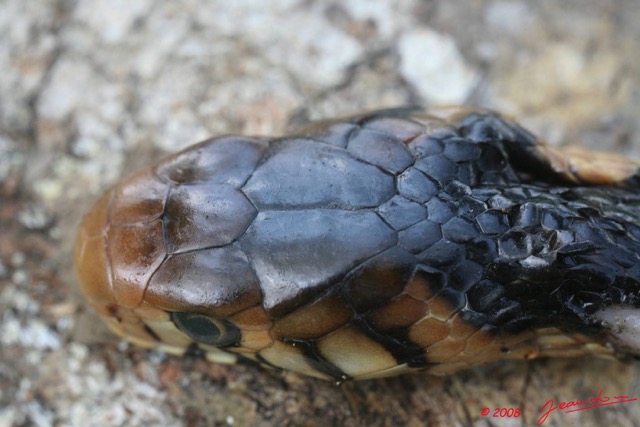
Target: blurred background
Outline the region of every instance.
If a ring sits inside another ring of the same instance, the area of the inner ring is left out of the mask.
[[[76,293],[71,261],[75,226],[94,198],[121,176],[164,155],[212,135],[226,133],[278,135],[316,119],[405,104],[466,104],[492,108],[514,116],[524,125],[555,146],[574,144],[640,158],[640,25],[640,3],[636,0],[481,0],[427,1],[305,0],[165,1],[155,0],[0,0],[0,426],[187,426],[304,425],[517,426],[534,424],[546,400],[567,401],[592,398],[599,392],[640,397],[640,363],[590,359],[517,362],[483,367],[448,377],[411,376],[337,386],[321,381],[247,367],[225,367],[133,348],[107,334]],[[635,403],[568,414],[554,413],[544,425],[632,426],[640,420],[640,404]],[[480,415],[482,408],[522,408],[520,418],[494,418]]]

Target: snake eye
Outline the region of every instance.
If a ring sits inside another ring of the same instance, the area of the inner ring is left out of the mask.
[[[240,332],[236,326],[227,321],[213,318],[202,314],[182,312],[172,312],[171,318],[175,325],[183,332],[195,341],[199,343],[223,347],[232,345],[238,343],[240,339]]]

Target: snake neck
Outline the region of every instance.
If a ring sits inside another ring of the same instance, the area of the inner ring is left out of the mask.
[[[640,197],[623,188],[605,187],[556,187],[529,184],[508,187],[499,191],[480,188],[474,191],[475,199],[490,196],[486,201],[488,209],[475,218],[484,233],[475,239],[467,256],[485,267],[483,280],[468,292],[469,303],[466,318],[477,324],[486,323],[515,332],[527,329],[560,328],[568,334],[583,333],[594,336],[612,336],[623,343],[619,346],[637,353],[640,343],[640,337],[628,337],[633,325],[640,324],[640,317],[633,309],[640,307],[640,227],[636,224],[640,210]]]

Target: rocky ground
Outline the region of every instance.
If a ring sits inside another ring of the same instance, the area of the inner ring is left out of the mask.
[[[532,361],[483,367],[448,377],[420,375],[340,385],[246,367],[226,367],[134,348],[108,335],[77,294],[71,260],[74,229],[83,211],[108,186],[124,174],[164,154],[218,133],[278,134],[311,120],[370,109],[407,104],[478,104],[507,112],[554,145],[575,144],[640,157],[640,68],[640,4],[635,0],[576,0],[531,2],[524,0],[433,1],[351,0],[210,1],[110,0],[4,0],[0,2],[0,345],[0,426],[197,426],[346,425],[515,426],[534,425],[546,400],[573,401],[603,395],[623,394],[640,398],[640,363],[589,359]],[[554,412],[543,425],[634,426],[640,421],[640,402],[566,414]],[[521,408],[520,418],[495,418],[481,415],[482,408]]]

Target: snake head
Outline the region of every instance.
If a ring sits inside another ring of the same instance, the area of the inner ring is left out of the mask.
[[[178,354],[197,347],[212,361],[233,362],[240,355],[257,362],[336,381],[372,378],[421,369],[440,374],[496,360],[586,354],[638,353],[637,323],[640,229],[636,224],[639,206],[637,163],[614,156],[588,152],[565,152],[545,145],[524,129],[494,113],[447,110],[436,116],[409,108],[376,112],[323,123],[291,136],[267,139],[223,137],[202,142],[129,176],[108,191],[84,218],[77,238],[76,265],[81,289],[114,331],[132,342]]]

